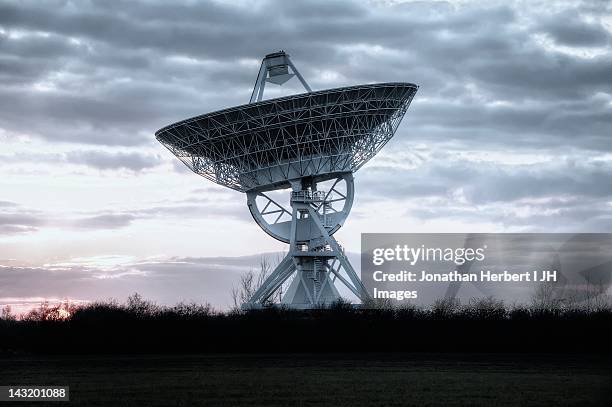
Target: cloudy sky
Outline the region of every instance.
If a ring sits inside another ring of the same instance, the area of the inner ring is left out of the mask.
[[[258,263],[259,253],[281,251],[284,246],[266,235],[252,221],[242,194],[219,187],[188,171],[154,139],[154,132],[171,122],[248,101],[262,55],[284,48],[313,89],[377,82],[406,81],[421,87],[393,141],[356,175],[356,200],[346,226],[336,235],[349,251],[358,252],[361,232],[612,232],[612,3],[605,1],[485,1],[481,2],[355,1],[190,1],[182,3],[158,1],[0,1],[0,304],[27,304],[44,298],[82,300],[113,297],[120,299],[135,291],[165,304],[192,299],[223,307],[230,303],[230,289],[240,274]],[[267,87],[269,97],[301,91],[296,80],[281,88]]]

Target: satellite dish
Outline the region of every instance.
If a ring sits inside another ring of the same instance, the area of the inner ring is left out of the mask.
[[[354,195],[353,174],[370,159],[391,139],[417,91],[418,86],[410,83],[384,83],[353,86],[313,92],[287,54],[281,51],[264,56],[249,104],[205,114],[172,124],[157,131],[156,138],[194,172],[220,185],[246,193],[248,207],[255,221],[268,234],[278,240],[289,244],[289,252],[243,308],[256,308],[266,305],[283,284],[292,279],[280,303],[291,307],[307,309],[334,302],[340,298],[336,283],[341,282],[362,301],[369,295],[333,234],[344,224],[352,206]],[[265,83],[283,84],[294,76],[299,79],[308,93],[262,101]],[[277,191],[290,188],[289,203],[285,204],[277,198]]]

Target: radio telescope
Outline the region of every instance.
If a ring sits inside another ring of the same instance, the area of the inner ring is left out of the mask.
[[[264,57],[248,104],[209,113],[172,124],[157,131],[156,138],[194,172],[218,184],[246,194],[248,207],[255,221],[269,235],[289,245],[289,252],[243,307],[256,308],[270,304],[274,294],[287,285],[280,303],[291,307],[307,309],[334,302],[341,297],[336,284],[342,283],[363,302],[368,294],[340,245],[333,236],[342,226],[352,207],[354,195],[353,174],[369,160],[391,139],[419,87],[410,83],[384,83],[353,86],[317,91],[312,90],[283,50]],[[262,100],[266,83],[282,85],[294,76],[301,82],[307,93],[266,100]],[[279,197],[283,189],[288,189],[288,203],[283,202]]]

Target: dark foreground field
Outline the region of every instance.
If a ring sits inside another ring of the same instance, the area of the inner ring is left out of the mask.
[[[328,308],[300,311],[272,307],[258,311],[217,313],[197,304],[160,307],[134,296],[127,304],[97,303],[71,309],[63,316],[58,309],[43,307],[19,319],[10,315],[0,318],[0,385],[68,385],[71,389],[71,405],[88,406],[384,406],[612,406],[612,350],[606,328],[612,325],[612,308],[506,307],[490,298],[465,305],[443,302],[428,308],[357,308],[341,303]]]
[[[0,383],[70,385],[71,402],[64,405],[89,406],[233,406],[237,405],[262,406],[438,406],[598,406],[611,405],[612,371],[609,356],[584,355],[450,354],[334,354],[325,355],[299,354],[266,355],[78,356],[22,356],[0,357]],[[22,407],[26,403],[14,403]]]

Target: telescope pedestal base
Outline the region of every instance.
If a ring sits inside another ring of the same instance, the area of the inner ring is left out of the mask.
[[[329,271],[326,270],[327,266],[321,263],[317,266],[314,264],[320,260],[314,260],[301,269],[295,270],[296,274],[288,289],[282,299],[281,304],[292,307],[311,307],[314,305],[328,305],[340,299],[340,295],[334,284]]]
[[[298,308],[314,308],[331,304],[341,298],[335,285],[337,280],[341,282],[361,300],[368,298],[365,288],[335,238],[331,236],[328,229],[323,224],[321,214],[317,212],[317,206],[304,199],[296,199],[291,202],[293,212],[291,230],[290,251],[247,303],[243,304],[244,309],[259,308],[272,304],[271,297],[292,275],[294,277],[281,301],[282,305]],[[311,237],[308,241],[298,240],[297,236],[304,236],[305,227]]]

